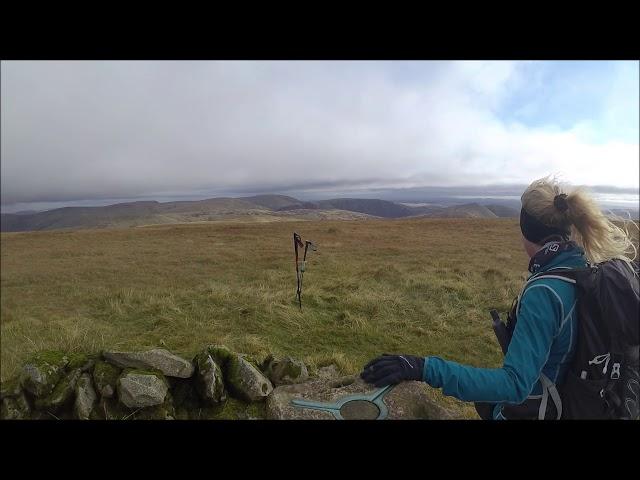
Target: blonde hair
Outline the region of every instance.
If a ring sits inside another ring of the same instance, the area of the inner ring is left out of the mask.
[[[638,225],[629,219],[615,218],[624,226],[621,228],[615,225],[602,211],[590,194],[582,187],[568,189],[556,179],[549,176],[533,181],[521,197],[522,207],[531,215],[547,226],[570,229],[571,233],[571,239],[584,249],[587,259],[592,265],[617,258],[627,262],[631,268],[631,263],[636,259],[637,249],[630,237],[628,229],[628,224]],[[567,209],[562,211],[553,204],[556,196],[565,193]]]

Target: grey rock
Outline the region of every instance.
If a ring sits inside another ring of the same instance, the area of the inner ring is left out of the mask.
[[[96,391],[104,398],[111,398],[115,393],[117,382],[121,372],[121,370],[107,362],[101,361],[97,361],[92,372]]]
[[[325,366],[318,369],[318,377],[323,379],[327,379],[336,378],[339,376],[339,372],[337,366],[333,364],[330,365],[326,366]]]
[[[146,368],[157,369],[167,376],[182,378],[187,378],[191,377],[194,371],[194,367],[192,363],[180,357],[173,354],[165,349],[153,349],[145,352],[104,352],[103,357],[112,364],[122,368]]]
[[[264,376],[257,368],[248,361],[239,355],[234,355],[227,361],[224,373],[226,382],[231,393],[239,398],[249,402],[254,402],[263,401],[273,391],[273,387],[269,379]]]
[[[37,410],[43,410],[54,413],[61,409],[71,402],[75,389],[77,381],[81,373],[80,369],[77,369],[70,372],[61,379],[56,385],[51,394],[44,398],[36,400],[35,405]]]
[[[84,420],[88,420],[96,404],[97,399],[97,395],[93,387],[91,376],[87,373],[83,373],[79,378],[76,384],[76,396],[74,408],[74,412],[77,419]]]
[[[276,386],[287,384],[301,383],[307,380],[309,377],[308,371],[306,365],[301,361],[287,356],[281,359],[277,360],[270,356],[265,360],[264,367],[265,374],[271,381]]]
[[[168,386],[166,380],[159,374],[152,373],[133,370],[125,370],[122,374],[118,381],[118,394],[120,402],[130,408],[141,408],[163,404],[168,391]]]
[[[81,353],[76,353],[69,355],[69,362],[66,367],[67,370],[71,370],[80,369],[82,373],[86,372],[94,368],[95,362],[95,355],[89,355]]]
[[[17,420],[28,419],[30,418],[31,410],[30,406],[24,394],[22,392],[16,396],[8,397],[3,398],[0,407],[0,418],[6,420]]]
[[[206,404],[211,405],[216,405],[222,402],[226,401],[226,395],[222,371],[219,365],[215,362],[210,354],[206,350],[195,357],[194,362],[196,366],[195,383],[197,391]]]
[[[64,370],[69,361],[68,357],[60,352],[44,351],[36,354],[24,364],[21,374],[21,384],[24,389],[38,398],[44,397],[50,394],[64,373]]]
[[[322,379],[300,384],[280,386],[274,389],[273,393],[268,397],[266,404],[266,414],[268,419],[286,419],[333,420],[336,418],[329,412],[291,405],[291,399],[301,399],[319,402],[334,403],[343,397],[359,394],[370,394],[378,389],[364,382],[357,376],[347,376],[332,380]],[[433,389],[423,382],[402,382],[396,386],[382,398],[388,410],[387,419],[451,419],[455,416],[449,411],[438,404],[433,394]],[[339,412],[346,419],[374,419],[378,417],[379,411],[377,407],[369,402],[357,402],[346,403]]]
[[[134,420],[173,420],[176,418],[176,414],[171,393],[168,392],[163,403],[159,405],[140,409],[134,412],[130,418]]]

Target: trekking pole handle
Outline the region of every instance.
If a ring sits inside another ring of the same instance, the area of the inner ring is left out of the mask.
[[[501,320],[498,311],[494,309],[489,311],[493,321],[493,329],[499,344],[503,353],[506,354],[508,347],[509,342],[508,337],[508,333],[505,324]]]

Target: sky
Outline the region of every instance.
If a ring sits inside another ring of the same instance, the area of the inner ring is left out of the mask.
[[[170,199],[294,192],[310,199],[379,190],[496,185],[523,185],[551,173],[572,184],[587,185],[637,198],[639,183],[639,62],[625,61],[194,61],[5,61],[1,62],[1,201],[3,212],[47,205],[90,205],[136,199]]]

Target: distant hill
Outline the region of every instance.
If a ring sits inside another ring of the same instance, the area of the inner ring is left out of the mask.
[[[24,211],[13,212],[13,214],[18,215],[28,215],[32,214],[37,213],[40,211],[38,210],[22,210]]]
[[[520,210],[515,208],[503,205],[486,205],[486,208],[492,212],[498,217],[509,218],[516,217],[520,217]]]
[[[474,202],[461,205],[409,205],[376,199],[341,198],[312,202],[299,200],[293,197],[281,195],[260,195],[251,197],[233,198],[214,198],[196,201],[161,202],[153,201],[130,202],[98,207],[68,207],[32,213],[22,212],[1,215],[1,232],[15,232],[39,230],[121,227],[128,227],[148,225],[215,221],[245,221],[308,220],[327,219],[344,220],[376,218],[510,218],[519,216],[519,209],[503,203],[484,205]],[[626,218],[626,211],[616,208],[613,212]],[[631,210],[631,217],[637,219],[639,213]]]
[[[134,202],[111,205],[103,207],[67,207],[30,214],[2,214],[1,231],[17,231],[40,230],[67,228],[91,228],[113,226],[118,224],[129,223],[151,216],[158,208],[159,202]]]
[[[458,205],[443,208],[441,211],[428,215],[429,216],[439,218],[497,218],[497,215],[485,206],[474,203]]]
[[[252,203],[272,210],[276,210],[298,208],[302,208],[302,204],[305,203],[299,200],[289,196],[279,195],[257,195],[259,196],[245,197],[241,198]]]
[[[323,209],[336,209],[352,211],[385,218],[400,218],[415,215],[415,209],[401,204],[383,200],[373,199],[364,199],[343,198],[337,199],[326,200],[315,202]]]
[[[257,221],[300,219],[354,219],[371,218],[370,214],[356,210],[341,209],[328,204],[321,206],[313,202],[304,202],[292,197],[280,195],[262,195],[253,197],[235,198],[215,198],[197,201],[160,202],[154,201],[131,202],[98,207],[68,207],[35,213],[1,214],[0,230],[4,232],[16,232],[37,230],[124,227],[163,224],[242,219]]]
[[[71,228],[96,228],[136,226],[150,224],[181,223],[195,221],[212,220],[222,216],[241,215],[247,215],[265,212],[264,208],[242,199],[224,198],[218,198],[199,201],[187,201],[162,203],[154,201],[147,201],[126,203],[97,207],[68,207],[30,214],[2,214],[1,221],[1,231],[20,231],[43,230]]]

